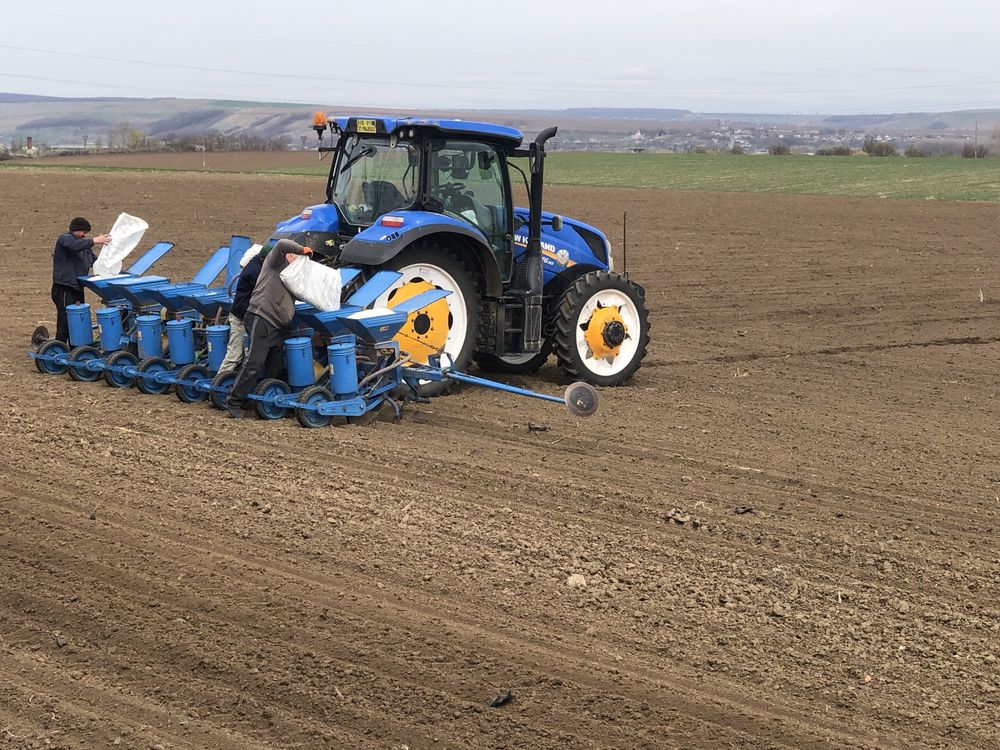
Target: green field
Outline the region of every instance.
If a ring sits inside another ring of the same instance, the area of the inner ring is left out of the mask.
[[[547,184],[723,192],[747,192],[851,196],[902,199],[1000,201],[1000,159],[840,157],[658,154],[555,152],[546,159],[546,180]],[[293,172],[297,174],[325,174],[327,166],[319,165]]]
[[[554,153],[549,155],[546,166],[547,184],[719,192],[745,192],[876,197],[894,199],[1000,201],[1000,159],[837,157],[602,153]],[[299,175],[326,175],[328,162],[320,162],[308,167],[267,169],[259,173]],[[109,171],[109,167],[62,167],[58,165],[44,165],[48,168],[64,168]],[[0,162],[0,169],[36,166],[27,161],[15,165]]]
[[[787,156],[554,153],[548,161],[546,175],[553,184],[593,185],[720,192],[749,192],[855,196],[912,199],[1000,201],[1000,159],[827,157]]]

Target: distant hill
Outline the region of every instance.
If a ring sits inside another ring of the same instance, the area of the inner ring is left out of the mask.
[[[127,97],[56,97],[0,92],[0,104],[9,103],[36,102],[91,102],[114,101],[137,101]]]
[[[988,130],[1000,125],[1000,110],[963,110],[943,113],[902,113],[875,115],[842,115],[825,117],[822,121],[825,126],[847,128],[855,130],[876,127],[891,131],[895,130],[916,131],[931,133],[947,130],[970,131],[978,127],[982,130]]]
[[[559,111],[571,117],[580,117],[602,119],[620,119],[653,120],[661,121],[666,120],[679,120],[695,114],[689,110],[679,109],[633,108],[571,108]]]
[[[310,130],[313,110],[352,115],[362,111],[327,105],[163,98],[66,98],[0,93],[0,143],[9,143],[11,139],[33,137],[36,142],[54,145],[81,144],[86,135],[91,145],[107,141],[110,130],[125,124],[152,137],[196,135],[211,132],[227,135],[286,139],[294,148],[302,145],[303,136],[310,147],[315,140]],[[639,128],[645,131],[686,129],[692,123],[717,123],[861,130],[875,129],[888,133],[932,134],[948,131],[987,132],[1000,125],[1000,110],[975,110],[940,113],[897,113],[853,115],[738,113],[699,113],[681,109],[591,107],[559,110],[467,110],[404,112],[397,110],[373,108],[362,110],[375,114],[421,114],[490,121],[519,128],[529,136],[549,125],[559,125],[561,136],[586,140],[588,133],[630,133]]]

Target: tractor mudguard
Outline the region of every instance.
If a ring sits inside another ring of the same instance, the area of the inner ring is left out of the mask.
[[[487,293],[498,295],[501,283],[500,270],[492,250],[481,233],[463,221],[438,213],[419,211],[398,211],[390,215],[396,220],[403,220],[401,225],[382,225],[383,217],[357,235],[345,244],[340,256],[341,263],[345,265],[353,264],[371,266],[381,265],[421,239],[434,235],[443,237],[458,236],[471,246],[486,270]]]
[[[268,243],[273,245],[277,240],[284,238],[290,239],[302,245],[309,246],[316,250],[322,251],[323,246],[335,244],[340,225],[340,221],[336,206],[326,203],[306,207],[300,214],[278,223]]]
[[[336,208],[333,204],[325,203],[306,207],[300,214],[278,223],[274,231],[284,233],[309,232],[337,232],[339,228],[339,216]]]

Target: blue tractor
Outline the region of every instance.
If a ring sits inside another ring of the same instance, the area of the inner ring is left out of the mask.
[[[330,117],[317,113],[314,122],[322,153],[331,155],[325,201],[279,224],[269,242],[288,237],[323,254],[331,265],[361,269],[354,282],[360,286],[380,270],[397,271],[400,277],[370,304],[390,308],[431,289],[448,290],[448,295],[410,317],[394,339],[413,363],[425,363],[437,355],[462,372],[475,360],[482,370],[507,373],[533,373],[554,353],[563,371],[570,377],[604,387],[622,384],[640,367],[650,336],[644,289],[614,269],[610,244],[602,232],[586,223],[542,211],[545,144],[557,131],[549,127],[524,147],[522,133],[510,127],[457,120],[410,117]],[[528,209],[513,206],[511,176],[518,171],[529,199]],[[429,381],[421,385],[423,396],[443,393],[452,383]]]

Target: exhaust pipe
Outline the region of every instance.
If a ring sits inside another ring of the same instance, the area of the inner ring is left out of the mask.
[[[529,231],[525,257],[527,290],[525,298],[525,317],[523,349],[526,352],[537,352],[541,350],[542,342],[542,305],[543,283],[540,236],[541,232],[544,173],[545,143],[556,134],[558,128],[553,126],[540,132],[529,147],[529,166],[531,174],[529,205]]]

